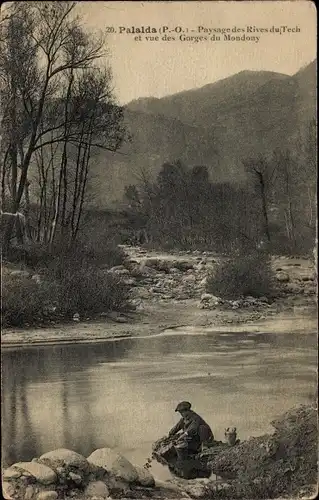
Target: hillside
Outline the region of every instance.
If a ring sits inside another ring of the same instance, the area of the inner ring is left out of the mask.
[[[316,60],[292,76],[266,71],[243,71],[230,77],[197,89],[186,91],[159,99],[153,98],[140,98],[128,104],[125,111],[125,120],[132,137],[131,143],[125,145],[120,153],[115,155],[97,154],[94,167],[94,178],[92,186],[95,193],[94,203],[101,207],[122,198],[124,186],[130,183],[138,183],[142,172],[154,177],[165,161],[180,159],[189,165],[206,164],[211,172],[211,178],[217,181],[243,178],[241,159],[246,156],[272,152],[275,148],[287,145],[309,121],[315,115],[316,103]],[[105,165],[109,173],[105,175]]]

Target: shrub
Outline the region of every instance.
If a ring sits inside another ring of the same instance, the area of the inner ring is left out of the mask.
[[[73,260],[78,262],[78,265],[96,265],[110,268],[114,266],[123,264],[127,256],[123,250],[111,241],[105,239],[101,241],[97,239],[96,241],[78,242],[69,247],[62,244],[57,244],[51,247],[41,244],[33,243],[27,247],[15,246],[11,248],[7,258],[8,262],[18,263],[22,263],[29,268],[36,270],[49,268],[53,268],[56,266],[60,266],[59,262],[67,260]]]
[[[40,284],[31,278],[31,276],[27,277],[21,274],[14,275],[8,274],[3,278],[2,287],[2,299],[1,304],[2,326],[22,326],[26,324],[30,324],[42,321],[46,318],[56,303],[58,296],[58,288],[55,283],[40,282]]]
[[[38,270],[41,277],[40,284],[21,273],[15,274],[7,274],[2,287],[2,322],[4,326],[22,326],[26,324],[36,324],[52,318],[71,317],[77,312],[81,315],[91,316],[106,311],[123,309],[128,307],[129,288],[119,277],[112,275],[101,268],[122,264],[127,255],[120,249],[110,244],[106,248],[102,246],[98,254],[98,249],[90,246],[77,245],[71,249],[58,248],[50,249],[38,246],[34,246],[25,250],[24,259],[24,264]]]
[[[273,285],[274,279],[273,272],[271,268],[270,260],[266,253],[257,252],[246,255],[238,255],[227,261],[222,263],[208,276],[206,288],[207,292],[225,299],[235,299],[241,296],[252,296],[257,297],[273,295]]]
[[[60,309],[63,314],[68,316],[72,315],[76,312],[88,315],[93,315],[112,310],[120,310],[128,307],[129,287],[118,277],[104,272],[96,268],[81,268],[75,269],[69,268],[63,270],[58,280],[59,288],[59,297]]]
[[[126,261],[127,256],[123,249],[119,247],[112,241],[103,238],[103,239],[92,240],[82,243],[81,242],[69,251],[71,258],[78,259],[99,266],[110,268],[114,266],[122,265]]]

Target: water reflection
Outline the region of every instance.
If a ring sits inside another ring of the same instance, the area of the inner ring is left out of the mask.
[[[2,351],[2,432],[3,459],[5,466],[19,460],[28,460],[54,448],[66,447],[87,455],[97,447],[110,446],[124,452],[138,463],[142,463],[149,453],[152,442],[165,433],[176,421],[174,409],[177,400],[190,399],[197,410],[209,421],[218,439],[222,439],[225,426],[236,425],[242,438],[269,431],[268,424],[274,417],[294,404],[306,402],[316,389],[316,337],[309,335],[214,334],[203,336],[182,335],[141,339],[126,339],[119,341],[102,343]]]

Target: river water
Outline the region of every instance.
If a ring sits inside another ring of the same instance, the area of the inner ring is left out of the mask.
[[[210,424],[217,439],[223,439],[224,427],[236,426],[241,439],[271,431],[270,420],[296,404],[309,402],[316,390],[316,336],[309,334],[219,334],[184,329],[183,334],[171,334],[90,344],[53,346],[18,349],[3,349],[2,354],[2,446],[4,465],[30,459],[55,448],[66,447],[88,456],[94,449],[107,446],[117,449],[134,462],[142,465],[149,456],[152,442],[168,432],[178,419],[174,409],[180,400],[190,400],[195,410]],[[155,463],[153,473],[162,479],[166,479],[167,471]]]

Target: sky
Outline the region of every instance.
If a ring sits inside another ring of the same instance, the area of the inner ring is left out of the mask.
[[[279,72],[291,75],[316,58],[316,11],[313,2],[300,0],[290,1],[211,1],[201,2],[173,1],[175,2],[99,1],[79,2],[78,9],[83,24],[92,31],[100,30],[107,35],[107,42],[109,50],[109,59],[113,72],[115,94],[122,105],[140,97],[161,97],[193,88],[197,88],[227,77],[244,70],[262,70]],[[220,35],[221,41],[212,41],[208,30],[218,28],[241,29],[245,31],[225,33],[231,36],[259,37],[259,41],[254,40],[236,41],[224,40],[224,34]],[[155,28],[157,33],[141,35],[141,40],[134,40],[137,34],[127,33],[127,29],[143,27]],[[179,40],[180,34],[185,37],[206,36],[207,41]],[[273,27],[286,26],[295,31],[276,33],[270,32]],[[250,26],[258,28],[268,29],[268,32],[251,33],[246,30]],[[168,28],[165,34],[176,39],[163,41],[163,30],[159,31],[164,25]],[[146,40],[146,36],[158,36],[158,41]],[[181,28],[184,32],[178,33]]]

